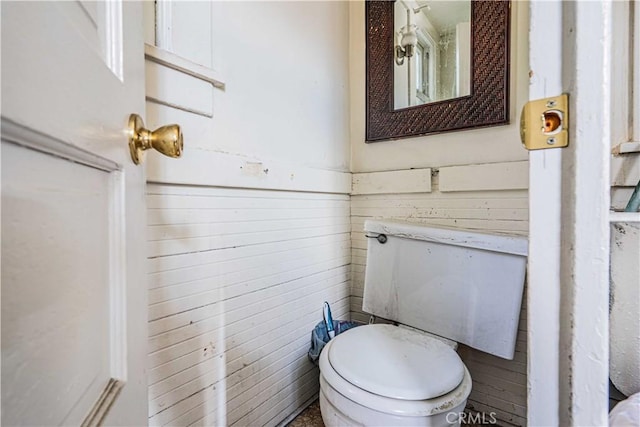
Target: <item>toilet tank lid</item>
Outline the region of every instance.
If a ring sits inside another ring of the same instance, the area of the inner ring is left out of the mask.
[[[364,226],[365,233],[383,234],[398,237],[473,248],[524,256],[528,255],[528,241],[526,237],[495,233],[480,232],[473,230],[469,230],[398,221],[374,220],[366,220]]]

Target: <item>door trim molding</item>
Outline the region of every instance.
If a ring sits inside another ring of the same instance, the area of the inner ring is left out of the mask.
[[[121,391],[124,385],[124,382],[111,378],[93,407],[84,420],[81,425],[81,427],[93,427],[100,426],[108,413],[110,408],[117,398]]]
[[[108,159],[103,158],[83,149],[77,147],[69,143],[30,128],[13,121],[5,117],[1,117],[0,122],[2,140],[41,152],[52,155],[108,172],[118,171],[122,169],[120,165]]]

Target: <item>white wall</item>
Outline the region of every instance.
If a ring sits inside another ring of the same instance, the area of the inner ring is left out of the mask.
[[[352,270],[351,311],[354,318],[364,320],[369,316],[361,312],[364,268],[366,260],[366,240],[361,232],[365,218],[381,217],[524,235],[528,234],[528,153],[520,145],[518,121],[520,109],[527,100],[529,72],[528,65],[528,3],[512,1],[511,104],[511,123],[503,126],[367,144],[364,140],[365,118],[365,51],[364,6],[362,2],[351,2],[350,6],[351,96],[351,163],[354,174],[351,211],[352,231]],[[469,407],[477,411],[494,412],[500,421],[517,425],[526,425],[527,368],[526,361],[526,304],[524,300],[515,359],[509,362],[463,346],[459,351],[474,380],[474,388],[469,399]]]
[[[147,157],[147,178],[149,282],[149,370],[150,425],[277,425],[299,409],[318,392],[318,370],[306,359],[310,330],[321,318],[322,301],[331,301],[336,318],[349,316],[350,213],[348,53],[348,5],[340,2],[189,2],[183,10],[179,1],[167,7],[172,34],[162,39],[182,59],[169,56],[183,68],[160,63],[165,54],[151,51],[147,63],[147,121],[150,128],[175,121],[183,126],[185,149],[183,159],[168,159],[151,152]],[[153,42],[153,8],[147,5],[147,40]]]
[[[243,2],[223,1],[195,3],[203,8],[209,5],[211,19],[212,41],[202,40],[212,48],[213,69],[226,85],[225,91],[202,87],[188,88],[187,109],[206,104],[206,110],[213,118],[164,109],[152,103],[147,110],[149,125],[178,121],[184,128],[187,150],[202,150],[236,154],[264,160],[268,159],[316,168],[349,171],[348,96],[348,14],[346,2]],[[192,24],[187,21],[181,28],[173,21],[174,31],[189,31]]]

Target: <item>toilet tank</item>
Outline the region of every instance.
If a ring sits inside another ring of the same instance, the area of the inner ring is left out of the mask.
[[[527,238],[429,226],[411,223],[369,220],[365,222],[365,234],[368,238],[363,303],[363,311],[462,343],[482,351],[507,359],[513,359],[526,271]]]

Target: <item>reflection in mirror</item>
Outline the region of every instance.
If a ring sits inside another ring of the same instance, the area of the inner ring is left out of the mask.
[[[456,64],[462,57],[471,57],[468,62],[469,71],[456,70],[455,84],[442,85],[443,78],[436,76],[448,58],[443,56],[440,41],[446,44],[446,39],[437,34],[431,45],[418,46],[419,33],[417,24],[406,24],[407,11],[415,22],[416,9],[425,4],[435,9],[436,2],[419,3],[410,10],[405,7],[404,22],[405,29],[398,48],[395,44],[398,38],[394,28],[394,10],[397,2],[410,0],[390,1],[365,1],[366,35],[366,142],[372,142],[467,129],[505,124],[509,122],[510,16],[510,0],[474,0],[470,2],[471,18],[469,55],[456,55]],[[420,52],[422,72],[411,79],[407,78],[403,91],[406,107],[394,107],[394,69],[399,67],[396,63],[416,62],[416,51]],[[411,106],[409,84],[413,81],[415,94],[420,87],[422,97],[436,100]],[[450,96],[455,96],[443,101],[437,99],[444,90],[437,85],[449,88]],[[415,47],[411,44],[414,39],[411,25],[415,25]],[[449,48],[457,41],[450,39]],[[460,27],[456,24],[456,39]],[[453,0],[446,5],[459,1]]]
[[[471,57],[471,1],[432,1],[396,0],[394,7],[395,60],[394,69],[394,109],[398,109],[470,95],[471,77],[470,71]]]

